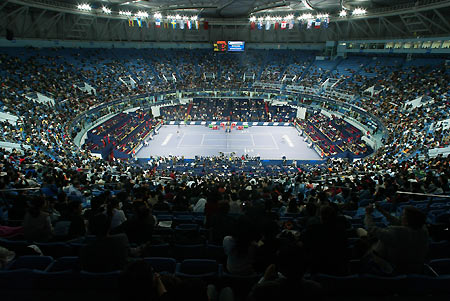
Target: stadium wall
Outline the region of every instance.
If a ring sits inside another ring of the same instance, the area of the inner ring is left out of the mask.
[[[29,46],[40,48],[62,47],[69,48],[131,48],[140,49],[149,48],[172,49],[211,49],[212,52],[213,45],[210,43],[186,43],[164,42],[124,42],[86,41],[58,40],[17,39],[11,41],[3,38],[0,41],[0,47],[31,47]],[[288,44],[268,43],[246,43],[246,49],[288,49],[309,50],[322,51],[325,47],[325,43],[292,43]]]

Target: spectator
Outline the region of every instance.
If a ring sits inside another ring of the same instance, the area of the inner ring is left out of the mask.
[[[24,231],[24,235],[26,239],[30,241],[41,242],[46,242],[52,239],[53,233],[53,228],[51,223],[49,214],[45,211],[47,207],[47,201],[42,197],[38,197],[30,200],[30,206],[25,216],[23,223]]]
[[[98,214],[91,219],[89,226],[90,232],[96,236],[96,240],[82,248],[80,257],[82,269],[91,272],[109,272],[123,269],[128,259],[128,241],[126,235],[109,235],[109,231],[111,222],[111,218],[104,214]]]
[[[373,205],[366,206],[365,224],[370,236],[377,238],[378,240],[370,251],[370,256],[380,269],[387,274],[422,273],[428,250],[428,232],[425,226],[425,215],[419,210],[412,206],[405,206],[400,220],[390,215],[379,206],[376,208],[390,221],[391,226],[384,228],[377,227],[372,217]]]

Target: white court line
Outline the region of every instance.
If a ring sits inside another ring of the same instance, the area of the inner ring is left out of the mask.
[[[205,138],[205,134],[202,134],[202,139],[200,145],[204,145],[203,144]]]
[[[276,147],[276,149],[280,150],[279,149],[279,148],[275,140],[275,138],[274,138],[272,133],[270,133],[270,135]]]
[[[162,146],[168,145],[167,144],[173,135],[174,134],[168,134],[168,135],[165,139],[161,145]]]
[[[181,143],[182,143],[183,140],[185,136],[185,133],[183,133],[183,135],[177,146],[177,148],[179,148]]]
[[[212,139],[210,138],[205,139],[208,141],[220,140],[219,141],[229,140],[230,141],[247,141],[250,139],[234,139],[220,138],[216,138]]]
[[[193,145],[188,145],[185,144],[176,148],[185,148],[183,147],[190,148],[222,148],[225,146],[223,145],[197,145],[199,144]],[[254,149],[271,150],[279,150],[279,148],[271,147],[263,147],[255,146]],[[233,149],[236,149],[241,150],[247,147],[234,147],[233,145]]]
[[[254,147],[255,145],[255,143],[254,138],[252,134],[250,134],[253,145]]]
[[[290,138],[288,137],[290,136],[284,135],[283,136],[283,137],[291,148],[294,147],[294,146]]]

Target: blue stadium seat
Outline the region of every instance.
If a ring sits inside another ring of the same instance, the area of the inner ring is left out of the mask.
[[[170,245],[168,243],[164,243],[160,244],[152,244],[146,248],[146,255],[152,257],[166,257],[171,254],[169,254],[170,249]]]
[[[54,260],[51,256],[50,256],[25,255],[27,256],[21,256],[12,261],[6,268],[6,270],[27,269],[45,270]]]
[[[160,257],[145,257],[144,260],[149,263],[150,263],[154,270],[155,271],[161,273],[159,272],[164,272],[172,274],[175,273],[177,264],[175,259],[174,258]]]
[[[176,271],[175,275],[179,277],[186,278],[196,278],[207,279],[216,278],[222,275],[222,265],[218,264],[215,260],[203,259],[187,259],[177,264]]]
[[[429,265],[438,275],[450,275],[450,258],[445,258],[441,259],[430,260]]]
[[[174,244],[174,247],[175,257],[177,260],[192,259],[196,259],[205,258],[206,256],[206,246],[203,244],[190,244],[186,245],[180,244]]]
[[[51,272],[72,271],[80,271],[81,267],[80,258],[75,256],[70,256],[72,257],[61,257],[57,259],[50,264],[45,271],[47,272]]]

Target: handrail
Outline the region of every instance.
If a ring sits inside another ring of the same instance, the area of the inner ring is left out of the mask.
[[[159,95],[163,95],[179,93],[184,98],[209,98],[215,95],[222,98],[233,97],[254,99],[269,98],[269,94],[280,93],[289,97],[288,101],[298,103],[299,98],[307,98],[320,103],[326,103],[337,108],[346,108],[347,110],[355,112],[367,118],[376,124],[385,137],[387,133],[387,128],[380,119],[371,113],[353,104],[333,99],[333,95],[321,95],[311,94],[311,87],[298,85],[292,86],[285,86],[281,84],[278,89],[272,86],[268,89],[262,88],[241,88],[225,90],[221,90],[201,88],[181,90],[170,90],[153,93],[145,93],[116,99],[106,103],[101,104],[81,113],[72,120],[70,124],[71,134],[78,123],[89,114],[95,114],[104,108],[115,108],[116,105],[120,105],[128,103],[126,107],[120,108],[124,110],[127,108],[136,107],[139,101],[143,100],[148,104],[153,99],[157,99]],[[172,99],[166,99],[152,103],[157,105],[177,100],[181,97],[176,96]],[[303,87],[306,91],[285,91],[286,87],[298,88]],[[345,93],[345,90],[341,90],[340,93]],[[266,84],[263,82],[258,82],[258,84]],[[250,93],[256,93],[251,97]],[[273,85],[276,83],[269,83]],[[190,95],[193,93],[197,95]]]
[[[448,195],[439,195],[433,194],[417,193],[410,192],[400,191],[395,192],[399,194],[413,195],[429,197],[433,197],[446,198],[450,198],[450,196]]]

